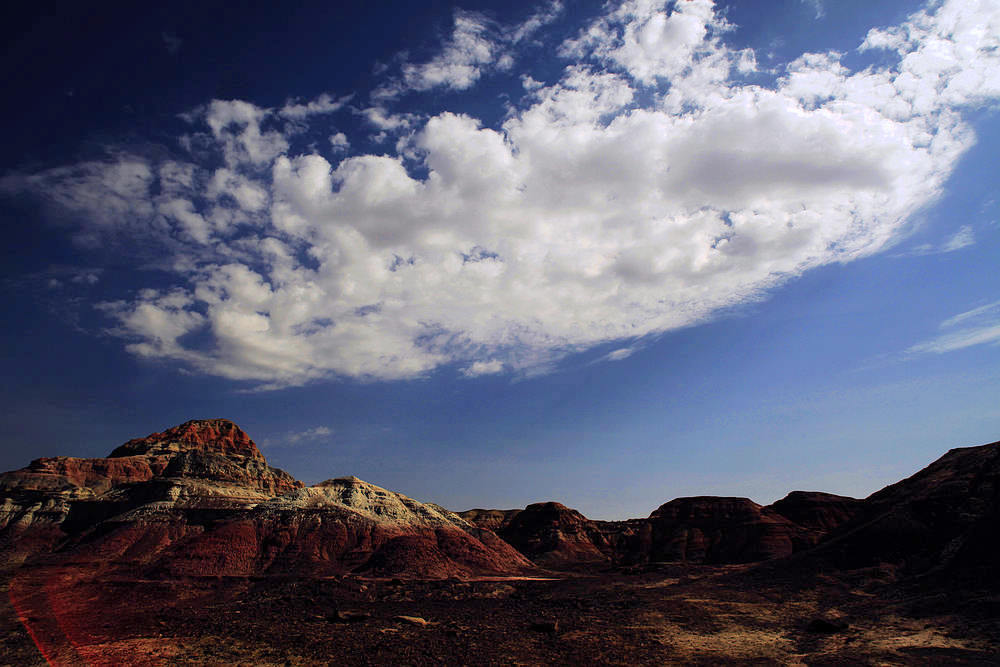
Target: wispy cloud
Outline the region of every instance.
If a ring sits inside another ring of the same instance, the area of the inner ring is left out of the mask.
[[[289,447],[311,442],[320,442],[328,439],[333,434],[333,430],[325,426],[318,426],[300,431],[291,431],[277,438],[262,440],[260,444],[262,448],[270,448],[286,446]]]
[[[812,9],[814,13],[814,18],[818,20],[824,18],[826,13],[824,0],[801,0],[802,4],[806,5]]]
[[[183,43],[182,39],[178,37],[175,33],[167,31],[162,31],[161,36],[165,49],[172,55],[178,53]]]
[[[912,354],[933,353],[944,353],[978,345],[993,344],[1000,344],[1000,300],[986,305],[960,313],[942,322],[940,328],[944,333],[910,347],[907,352]]]
[[[905,252],[896,254],[895,257],[908,257],[944,254],[957,251],[970,246],[974,245],[976,241],[973,229],[970,225],[964,225],[950,237],[938,245],[928,244],[919,245]]]
[[[282,117],[293,120],[304,120],[310,116],[333,113],[341,109],[350,101],[353,96],[349,95],[336,99],[328,93],[323,93],[313,100],[304,101],[298,100],[290,100],[277,112]]]
[[[610,361],[618,361],[626,359],[631,356],[636,350],[632,348],[620,348],[610,352],[606,355],[606,359]]]
[[[947,241],[942,245],[942,252],[952,252],[975,244],[975,236],[971,226],[966,225],[961,228]]]

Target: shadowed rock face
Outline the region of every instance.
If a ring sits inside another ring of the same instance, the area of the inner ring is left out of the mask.
[[[647,561],[689,561],[709,563],[731,563],[748,562],[783,557],[814,544],[808,530],[790,521],[784,517],[745,498],[703,497],[677,498],[663,505],[649,516],[650,530]]]
[[[805,528],[815,531],[821,536],[832,531],[851,520],[858,514],[862,506],[862,501],[854,498],[819,492],[793,491],[782,499],[770,505],[766,508]]]
[[[783,557],[813,546],[831,529],[852,515],[855,499],[819,493],[794,492],[780,507],[801,518],[802,524],[770,507],[762,507],[745,498],[697,497],[676,499],[658,508],[648,518],[623,521],[597,521],[588,519],[578,512],[554,502],[532,504],[523,510],[471,510],[461,514],[465,519],[492,530],[537,564],[551,567],[600,562],[635,564],[654,562],[739,563]]]
[[[268,466],[256,445],[238,426],[224,419],[196,420],[123,444],[104,459],[51,458],[34,461],[26,468],[0,475],[0,566],[13,567],[32,557],[45,556],[45,561],[131,568],[153,576],[251,575],[269,573],[328,575],[357,571],[404,576],[437,577],[519,573],[533,570],[531,563],[490,531],[477,528],[439,506],[424,504],[349,476],[307,488],[283,471]]]
[[[1000,539],[1000,442],[980,446],[952,449],[939,459],[914,475],[881,490],[864,500],[856,517],[838,530],[816,549],[812,556],[840,567],[859,567],[888,563],[898,566],[910,574],[963,570],[967,575],[997,580],[996,556]]]

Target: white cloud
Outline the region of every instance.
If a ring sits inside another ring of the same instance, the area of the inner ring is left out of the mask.
[[[335,100],[329,93],[323,93],[314,100],[303,102],[290,100],[277,112],[280,116],[293,120],[304,120],[311,116],[334,113],[344,107],[350,101],[351,95]]]
[[[318,426],[299,432],[293,432],[288,434],[285,439],[289,443],[294,444],[304,440],[314,440],[324,438],[332,434],[332,430],[325,426]]]
[[[525,41],[545,26],[555,21],[564,9],[561,0],[553,0],[521,23],[508,26],[501,25],[481,14],[459,10],[454,13],[452,32],[440,52],[425,63],[404,62],[401,67],[401,78],[386,83],[373,93],[373,98],[381,102],[391,100],[408,91],[425,91],[437,88],[443,88],[457,91],[466,90],[475,85],[481,77],[495,70],[506,71],[513,67],[517,55],[511,48]]]
[[[318,426],[299,431],[290,431],[275,438],[269,438],[258,441],[259,446],[264,449],[271,449],[277,447],[290,447],[299,445],[303,443],[314,443],[324,441],[328,441],[333,434],[333,430],[326,426]]]
[[[689,0],[675,5],[673,11],[666,11],[666,0],[626,0],[583,30],[577,38],[567,42],[562,49],[566,55],[580,57],[589,55],[607,64],[621,68],[641,83],[651,85],[659,79],[670,79],[681,74],[698,61],[702,53],[710,53],[714,48],[714,34],[725,31],[729,27],[725,20],[715,14],[712,0]]]
[[[1000,300],[959,314],[943,321],[939,327],[945,332],[928,340],[911,346],[906,352],[913,354],[928,353],[944,353],[984,344],[1000,344]]]
[[[541,8],[523,22],[510,28],[505,31],[506,41],[516,45],[532,36],[543,27],[555,21],[564,11],[564,3],[560,0],[552,0],[546,5]]]
[[[606,359],[610,361],[618,361],[626,359],[631,356],[636,350],[632,348],[620,348],[610,352],[606,355]]]
[[[329,139],[331,146],[334,151],[344,151],[348,150],[350,146],[350,142],[346,135],[342,132],[339,132],[334,134],[330,135]]]
[[[939,245],[924,243],[896,256],[899,257],[907,257],[932,255],[948,253],[957,251],[975,244],[976,241],[974,231],[970,225],[963,225],[950,237],[945,241]]]
[[[971,226],[965,225],[958,230],[942,247],[943,252],[952,252],[975,244],[975,237]]]
[[[271,115],[271,111],[256,106],[248,102],[236,100],[229,101],[213,100],[204,113],[204,121],[210,129],[214,138],[221,145],[226,164],[231,167],[246,165],[266,165],[278,155],[288,150],[288,140],[277,130],[265,131],[261,129],[262,122]]]
[[[814,17],[818,20],[824,18],[826,13],[825,9],[824,0],[801,0],[802,4],[806,5],[812,9],[814,13]]]
[[[863,46],[897,49],[895,64],[851,72],[838,53],[804,54],[771,88],[744,83],[738,74],[756,62],[753,52],[729,50],[722,39],[728,27],[707,0],[692,0],[669,12],[662,1],[630,0],[590,24],[561,50],[575,59],[554,83],[532,87],[496,127],[465,114],[444,112],[425,119],[378,104],[359,112],[374,128],[400,137],[394,151],[334,160],[294,149],[275,112],[240,101],[216,101],[190,117],[208,128],[198,139],[216,156],[211,170],[196,158],[166,162],[120,154],[106,161],[6,177],[0,183],[9,192],[34,192],[91,221],[86,232],[96,237],[111,228],[159,234],[176,276],[174,286],[103,306],[134,354],[175,360],[203,372],[274,388],[337,375],[372,379],[412,378],[454,363],[468,376],[492,372],[533,373],[568,353],[598,344],[629,340],[702,321],[723,308],[760,298],[772,287],[815,266],[855,259],[887,248],[912,214],[935,199],[973,135],[959,112],[1000,95],[990,80],[1000,69],[1000,32],[977,27],[997,25],[1000,8],[990,3],[953,2],[915,16],[901,28],[870,32]],[[480,72],[442,67],[413,79],[461,89],[503,52],[476,40],[507,39],[471,14],[442,52]],[[958,246],[972,237],[959,234],[946,244]]]
[[[468,367],[463,370],[463,374],[467,377],[475,377],[485,375],[489,375],[501,373],[504,369],[504,363],[500,360],[495,359],[487,361],[477,361],[473,363]]]
[[[489,33],[490,23],[482,16],[464,12],[456,12],[452,36],[442,52],[430,61],[422,64],[405,63],[402,69],[405,86],[415,90],[426,90],[437,87],[443,87],[459,90],[468,89],[478,80],[484,67],[494,62],[498,55],[498,45]]]

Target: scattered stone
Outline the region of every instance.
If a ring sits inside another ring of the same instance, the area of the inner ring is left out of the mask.
[[[422,627],[429,625],[428,621],[420,617],[411,616],[403,615],[395,616],[395,620],[401,621],[413,625]]]

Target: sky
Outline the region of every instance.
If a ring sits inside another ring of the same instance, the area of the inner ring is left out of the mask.
[[[272,463],[310,484],[347,474],[456,510],[557,500],[601,520],[643,516],[671,498],[694,495],[746,496],[765,505],[798,488],[863,497],[922,468],[948,449],[1000,440],[1000,114],[1000,5],[994,1],[880,2],[797,0],[762,4],[699,0],[476,2],[252,3],[238,10],[213,1],[91,7],[66,2],[4,10],[5,138],[0,153],[2,356],[0,470],[16,469],[41,456],[104,456],[122,442],[195,418],[226,417],[244,427]]]

